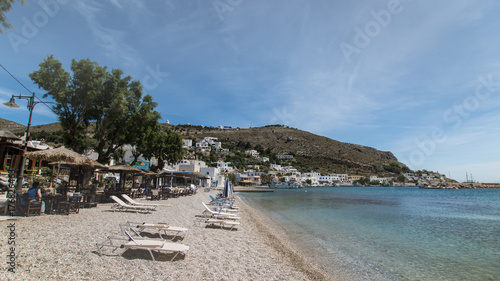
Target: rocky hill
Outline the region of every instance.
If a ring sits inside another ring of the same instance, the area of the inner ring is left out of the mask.
[[[22,125],[15,122],[0,118],[0,128],[3,129],[8,130],[15,134],[22,135],[25,131],[27,126],[26,125]],[[50,133],[56,132],[62,129],[59,123],[52,123],[48,124],[40,125],[30,127],[30,132],[40,132],[44,131]]]
[[[259,145],[265,149],[270,149],[273,154],[288,154],[295,155],[291,165],[297,165],[316,172],[324,174],[333,173],[345,173],[366,175],[372,173],[384,174],[384,167],[391,163],[395,163],[402,167],[407,168],[404,164],[398,162],[397,158],[390,152],[386,151],[380,151],[375,148],[353,144],[341,142],[300,130],[281,126],[270,126],[246,129],[226,129],[204,128],[200,126],[169,126],[169,128],[182,134],[187,138],[192,138],[196,141],[206,137],[216,137],[221,142],[236,145],[241,142],[248,143],[253,147]]]
[[[405,165],[399,162],[391,152],[378,150],[371,147],[341,142],[300,130],[277,125],[254,128],[240,129],[223,129],[184,125],[175,126],[163,124],[164,128],[173,130],[181,134],[186,138],[190,138],[197,141],[207,137],[215,137],[226,146],[237,146],[243,142],[250,148],[258,146],[276,155],[294,155],[293,160],[289,163],[282,163],[295,166],[302,171],[312,171],[324,174],[335,173],[344,173],[364,175],[376,174],[381,175],[391,175],[390,170],[385,168],[392,164],[406,169]],[[0,129],[6,129],[20,135],[24,132],[26,126],[0,118]],[[33,126],[31,132],[53,133],[62,130],[58,122],[45,125]]]

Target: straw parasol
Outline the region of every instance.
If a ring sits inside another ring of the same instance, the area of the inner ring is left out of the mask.
[[[67,161],[57,161],[51,162],[47,165],[51,166],[54,166],[58,165],[71,167],[78,166],[82,167],[84,169],[107,169],[107,166],[104,165],[94,160],[93,159],[91,164],[90,164],[86,162],[82,164],[75,163]]]
[[[21,139],[9,131],[7,130],[2,130],[4,129],[0,130],[0,139],[5,140],[19,140]]]
[[[137,174],[144,173],[144,171],[140,169],[136,168],[126,164],[116,164],[118,165],[110,166],[105,169],[111,172],[122,173],[128,173]]]
[[[120,180],[119,187],[123,189],[125,185],[125,181],[123,175],[126,174],[132,174],[132,175],[134,179],[135,175],[140,174],[144,175],[145,171],[142,170],[131,166],[126,164],[116,164],[118,165],[111,166],[106,168],[106,170],[114,173],[120,173]]]
[[[85,156],[63,147],[59,147],[59,148],[43,150],[31,152],[26,153],[26,157],[35,160],[39,160],[51,162],[63,162],[67,164],[70,163],[76,166],[87,166],[94,167],[95,161]]]

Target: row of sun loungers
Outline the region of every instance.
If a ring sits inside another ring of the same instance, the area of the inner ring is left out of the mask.
[[[183,227],[172,226],[167,223],[157,223],[135,222],[128,221],[120,226],[121,232],[124,236],[118,237],[109,236],[101,243],[96,243],[98,253],[102,256],[104,248],[111,248],[113,253],[119,248],[147,250],[154,262],[156,260],[153,252],[157,252],[172,255],[170,260],[173,261],[179,254],[186,255],[189,250],[189,246],[184,244],[172,242],[175,240],[181,240],[187,235],[188,229]],[[195,225],[201,225],[203,222],[206,226],[217,227],[233,230],[239,226],[241,218],[237,215],[238,209],[233,200],[224,200],[216,199],[211,196],[212,201],[210,206],[202,202],[204,207],[204,211],[201,215],[197,215],[195,219]],[[158,204],[149,204],[137,202],[126,195],[121,195],[126,202],[115,196],[110,197],[115,203],[112,207],[113,211],[119,210],[124,211],[134,211],[138,213],[148,213],[157,209]],[[155,239],[142,237],[150,231],[157,232],[154,234],[149,233],[148,236],[158,234],[159,238]],[[172,241],[165,241],[168,239]]]
[[[229,209],[230,206],[225,206],[228,208],[223,208],[218,204],[212,208],[208,206],[202,202],[205,210],[201,215],[197,215],[195,219],[195,225],[199,225],[204,222],[208,226],[226,228],[232,230],[239,226],[241,218],[237,216],[236,212],[239,210],[235,208],[233,209]]]

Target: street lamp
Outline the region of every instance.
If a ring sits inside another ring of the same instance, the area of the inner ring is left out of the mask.
[[[33,110],[35,105],[39,103],[44,103],[41,101],[35,101],[35,93],[33,93],[32,96],[21,96],[23,95],[16,96],[12,95],[11,100],[3,105],[13,108],[19,108],[20,106],[15,103],[15,98],[22,99],[28,99],[27,107],[30,113],[29,115],[29,119],[26,131],[25,143],[24,147],[24,151],[22,155],[21,166],[18,175],[16,189],[16,193],[22,193],[23,178],[25,167],[27,148],[28,148],[29,132],[30,129]]]

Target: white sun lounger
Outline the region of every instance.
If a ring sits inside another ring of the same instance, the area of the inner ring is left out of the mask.
[[[216,226],[220,226],[222,228],[228,228],[231,230],[236,227],[240,225],[240,222],[223,219],[208,219],[204,222],[208,225]]]
[[[168,242],[158,240],[138,238],[133,238],[126,229],[124,232],[128,238],[114,237],[109,237],[102,243],[98,243],[96,244],[99,254],[99,255],[103,255],[101,251],[103,247],[109,247],[114,248],[113,251],[121,247],[128,249],[138,249],[147,250],[150,254],[153,261],[155,261],[155,259],[152,251],[156,251],[166,253],[175,253],[171,260],[172,261],[181,253],[186,255],[189,250],[189,246],[184,244]],[[113,243],[114,240],[123,241],[127,242]]]
[[[222,219],[218,218],[208,217],[204,215],[196,215],[194,222],[195,227],[196,226],[200,226],[203,222],[207,225],[214,226],[219,226],[222,228],[228,228],[231,230],[236,227],[240,225],[240,222],[238,221],[227,219]]]
[[[111,208],[114,212],[115,210],[128,211],[136,211],[137,213],[142,212],[149,212],[155,209],[148,206],[135,206],[127,204],[117,197],[113,195],[109,197],[115,201],[115,203]]]
[[[133,206],[145,206],[149,207],[153,209],[155,209],[160,205],[158,204],[141,203],[137,202],[131,198],[127,195],[126,194],[122,194],[122,197],[127,201]]]
[[[187,233],[188,229],[186,228],[176,226],[172,226],[166,223],[145,223],[127,222],[127,223],[130,227],[134,226],[138,228],[138,232],[141,232],[146,229],[153,229],[157,230],[159,235],[161,239],[165,239],[162,235],[162,231],[164,233],[163,234],[168,236],[172,236],[172,240],[176,237],[184,237]],[[137,233],[133,228],[131,228],[133,231]]]
[[[214,218],[221,219],[228,219],[237,220],[242,219],[234,214],[221,212],[211,210],[206,204],[202,202],[202,203],[206,210],[204,211],[207,212]]]

